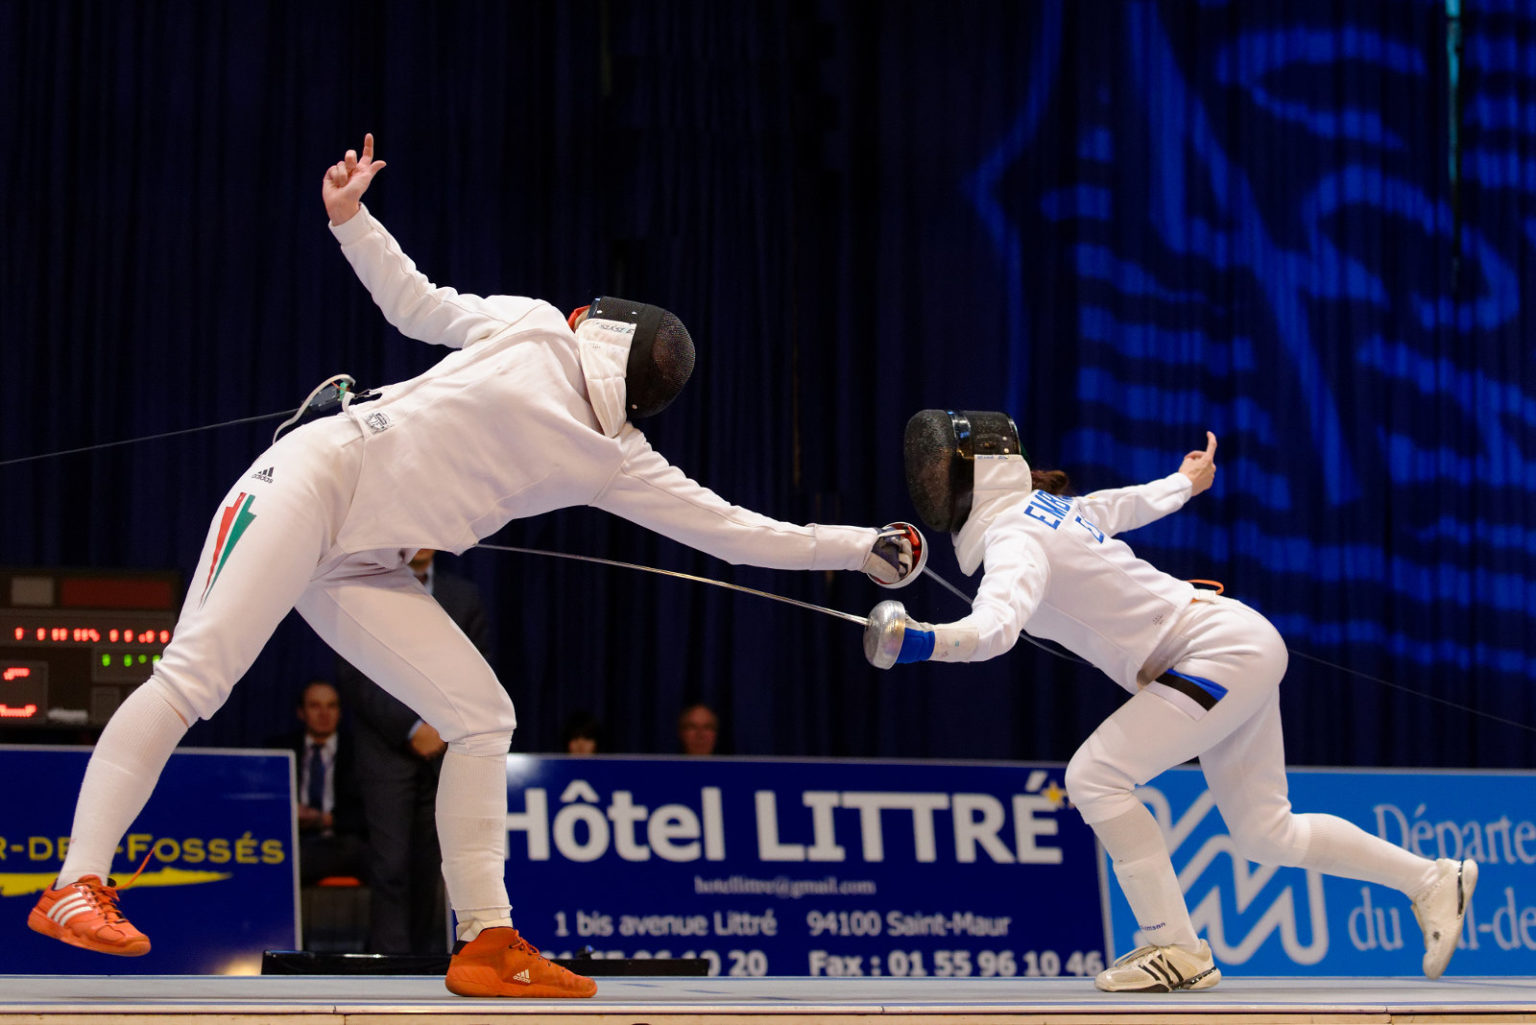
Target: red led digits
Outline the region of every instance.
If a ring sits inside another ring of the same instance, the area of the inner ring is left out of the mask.
[[[88,572],[68,570],[0,568],[0,726],[6,730],[25,729],[52,723],[66,725],[94,723],[98,712],[116,706],[133,687],[141,685],[173,637],[177,606],[176,595],[182,591],[181,574],[169,571]]]
[[[104,636],[107,643],[131,643],[162,646],[169,643],[173,631],[162,628],[150,628],[137,630],[131,627],[102,629],[90,626],[38,626],[31,629],[30,640],[39,643],[71,643],[92,644],[101,643]],[[11,630],[15,641],[22,642],[29,640],[29,627],[17,626]]]

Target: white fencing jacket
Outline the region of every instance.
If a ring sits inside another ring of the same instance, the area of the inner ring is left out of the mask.
[[[969,576],[984,562],[985,572],[968,617],[936,628],[935,661],[981,661],[1010,651],[1022,630],[1057,642],[1092,663],[1129,691],[1136,692],[1138,672],[1175,622],[1176,614],[1197,597],[1197,588],[1142,561],[1116,536],[1180,509],[1191,495],[1192,481],[1180,473],[1141,485],[1070,498],[1033,490],[1028,464],[1020,457],[977,457],[972,513],[954,538],[961,569]]]
[[[338,543],[348,552],[411,546],[459,553],[512,520],[574,505],[595,506],[731,563],[788,569],[860,569],[878,534],[874,528],[788,524],[733,505],[672,467],[622,415],[622,390],[615,404],[615,373],[622,382],[628,346],[581,345],[560,312],[545,301],[523,297],[467,295],[429,282],[367,208],[332,230],[353,268],[389,322],[407,336],[456,350],[416,378],[383,387],[379,398],[346,408],[366,439],[359,483]]]

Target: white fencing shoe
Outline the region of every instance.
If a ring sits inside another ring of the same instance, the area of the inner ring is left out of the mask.
[[[1177,946],[1144,946],[1118,959],[1107,969],[1098,975],[1095,982],[1098,989],[1110,992],[1169,992],[1177,990],[1198,990],[1213,987],[1221,980],[1221,972],[1216,968],[1208,943],[1202,940],[1199,951],[1191,953]]]
[[[1438,859],[1436,863],[1437,877],[1412,903],[1412,910],[1423,932],[1426,949],[1422,963],[1423,973],[1430,979],[1438,979],[1444,971],[1458,944],[1467,907],[1478,879],[1478,864],[1471,860]]]

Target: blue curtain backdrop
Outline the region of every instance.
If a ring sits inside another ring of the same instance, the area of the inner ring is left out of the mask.
[[[335,248],[318,196],[321,171],[371,130],[388,165],[367,200],[429,277],[465,291],[537,294],[569,309],[603,290],[646,297],[680,313],[700,345],[699,371],[677,404],[645,428],[661,452],[728,499],[787,520],[877,524],[910,515],[898,444],[907,416],[925,406],[1010,409],[1036,465],[1067,468],[1080,491],[1161,477],[1214,429],[1221,471],[1215,491],[1127,540],[1170,573],[1216,580],[1275,620],[1295,653],[1282,695],[1290,757],[1295,764],[1529,766],[1534,760],[1533,498],[1536,428],[1529,273],[1536,244],[1536,16],[1518,0],[1465,0],[1454,25],[1437,0],[1021,3],[362,2],[334,4],[0,0],[0,127],[1,460],[278,411],[338,369],[375,383],[419,373],[438,355],[387,327]],[[1101,675],[1024,645],[989,665],[872,670],[852,624],[742,594],[601,566],[475,550],[443,565],[482,584],[495,628],[495,661],[520,711],[519,750],[553,750],[565,716],[585,708],[603,720],[619,751],[671,751],[678,708],[702,697],[722,712],[726,750],[751,754],[1064,759],[1122,694]],[[0,565],[191,569],[217,499],[266,442],[269,423],[0,467]],[[725,566],[590,509],[516,522],[491,541],[677,568],[860,613],[887,596],[857,574],[788,574]],[[291,616],[223,711],[194,730],[192,743],[254,744],[288,723],[296,688],[332,658]],[[954,619],[965,606],[926,580],[898,595],[919,618]],[[946,538],[934,536],[934,569],[964,586]]]

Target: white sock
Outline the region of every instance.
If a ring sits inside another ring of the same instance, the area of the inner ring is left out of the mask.
[[[443,870],[449,901],[458,921],[458,939],[473,940],[483,929],[511,925],[510,904],[505,885],[506,781],[506,755],[469,755],[450,747],[443,759],[436,800],[436,820],[443,861]]]
[[[133,691],[112,716],[92,752],[83,780],[73,822],[71,841],[59,874],[60,885],[74,882],[87,875],[97,875],[104,881],[109,878],[115,849],[149,798],[170,755],[189,728],[151,681]]]
[[[1310,829],[1311,839],[1300,867],[1336,876],[1361,880],[1391,887],[1412,897],[1421,891],[1435,879],[1435,862],[1410,852],[1364,830],[1349,821],[1329,814],[1309,813],[1297,816],[1306,821]]]
[[[1138,802],[1135,808],[1103,822],[1093,823],[1092,827],[1111,859],[1116,876],[1138,922],[1138,926],[1148,942],[1161,946],[1178,946],[1192,952],[1199,951],[1200,945],[1160,829],[1149,811]]]

